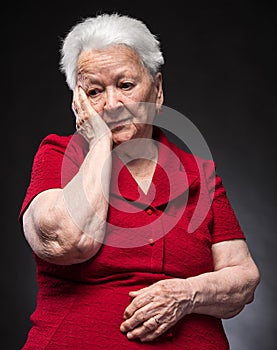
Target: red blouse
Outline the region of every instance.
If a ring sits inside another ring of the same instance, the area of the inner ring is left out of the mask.
[[[163,279],[172,278],[186,278],[214,270],[211,249],[212,244],[225,240],[238,239],[245,239],[244,235],[228,199],[220,177],[215,174],[214,162],[195,157],[172,144],[162,132],[155,127],[154,137],[157,141],[159,152],[158,161],[150,188],[147,195],[142,192],[124,164],[114,154],[107,229],[105,241],[100,250],[94,257],[83,263],[67,266],[62,266],[48,263],[34,255],[37,267],[38,292],[36,309],[31,316],[32,326],[23,349],[39,350],[44,349],[120,349],[179,349],[196,350],[203,349],[224,350],[229,348],[221,320],[207,315],[192,314],[184,317],[164,335],[149,343],[141,343],[136,340],[131,341],[118,329],[123,321],[123,313],[130,301],[128,291],[142,288]],[[88,150],[85,142],[79,135],[61,136],[51,134],[42,141],[35,156],[30,184],[20,212],[20,220],[29,203],[38,193],[51,188],[62,188],[77,172]]]

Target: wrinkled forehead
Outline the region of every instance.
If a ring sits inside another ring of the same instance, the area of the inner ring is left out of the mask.
[[[121,68],[144,72],[150,73],[148,71],[145,67],[136,51],[129,47],[125,45],[117,45],[115,46],[107,47],[102,49],[82,51],[79,56],[77,63],[77,74],[83,73],[89,71],[95,74],[100,73],[107,71],[111,71]]]
[[[81,52],[78,58],[77,65],[80,66],[81,64],[96,63],[104,62],[104,64],[108,62],[111,63],[113,62],[124,61],[135,63],[141,65],[142,61],[140,57],[136,51],[129,47],[125,45],[117,45],[111,46],[105,48],[92,50],[85,50]]]

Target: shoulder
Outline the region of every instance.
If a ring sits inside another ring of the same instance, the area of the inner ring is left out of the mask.
[[[73,166],[76,171],[82,163],[88,151],[88,145],[84,138],[80,134],[60,135],[56,134],[52,133],[54,134],[49,134],[42,139],[35,154],[33,165],[33,171],[35,170],[39,172],[44,172],[48,171],[50,172],[54,170],[59,171],[62,166],[67,169],[72,169]]]
[[[186,172],[193,173],[199,175],[199,173],[203,172],[203,171],[207,174],[214,173],[216,168],[216,165],[213,159],[208,159],[192,153],[176,145],[175,143],[168,140],[171,150],[173,150],[180,160],[186,171]]]
[[[87,143],[83,137],[81,135],[77,134],[61,135],[53,133],[49,134],[42,139],[39,145],[38,149],[38,153],[45,152],[59,152],[63,154],[67,153],[72,152],[73,148],[75,150],[83,150],[83,151],[87,149]]]
[[[52,133],[44,137],[40,143],[39,148],[47,147],[51,147],[66,148],[70,141],[73,135],[60,135]]]

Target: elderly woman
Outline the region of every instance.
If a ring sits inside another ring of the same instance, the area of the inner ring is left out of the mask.
[[[254,297],[254,292],[259,280],[259,272],[248,250],[245,238],[226,195],[226,192],[211,160],[200,159],[174,145],[160,128],[153,126],[154,116],[159,113],[163,102],[162,73],[163,58],[157,39],[141,21],[127,16],[103,14],[83,21],[74,26],[63,42],[61,66],[73,95],[72,107],[76,117],[77,133],[67,136],[49,135],[42,140],[34,160],[31,180],[20,214],[25,236],[32,249],[37,266],[38,295],[36,308],[31,317],[32,326],[23,349],[188,349],[229,349],[221,319],[236,316]],[[200,194],[208,206],[205,214],[192,233],[188,228]]]

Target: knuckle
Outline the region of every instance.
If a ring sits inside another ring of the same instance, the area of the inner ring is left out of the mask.
[[[166,286],[164,282],[165,281],[160,281],[156,283],[156,290],[160,292],[164,290]]]
[[[125,328],[129,330],[132,328],[132,324],[130,320],[128,320],[124,322]]]
[[[164,289],[162,285],[159,285],[157,289],[157,290],[159,294],[163,292]]]
[[[158,284],[155,288],[155,290],[153,292],[153,298],[156,298],[162,294],[164,289],[162,288],[164,287]]]
[[[136,308],[136,309],[140,308],[141,304],[141,303],[139,299],[134,299],[133,304],[134,308]]]
[[[134,316],[135,321],[139,322],[140,323],[144,321],[144,314],[141,312],[136,312]]]
[[[160,290],[167,290],[167,285],[165,281],[159,281],[158,285]]]
[[[153,334],[157,337],[161,335],[163,333],[163,329],[162,331],[161,327],[158,327],[158,328],[154,330]]]
[[[155,326],[151,323],[147,322],[146,322],[142,325],[144,325],[145,331],[144,333],[148,333],[148,332],[153,330]]]

